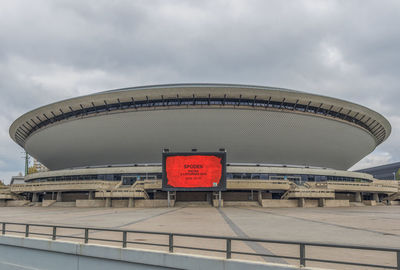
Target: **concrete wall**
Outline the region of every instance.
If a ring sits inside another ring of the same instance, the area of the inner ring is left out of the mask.
[[[50,206],[54,207],[74,207],[76,206],[76,202],[74,201],[72,202],[56,202]]]
[[[11,201],[7,201],[6,206],[9,207],[17,207],[24,206],[30,203],[30,201],[24,200],[14,200],[16,201],[9,200]]]
[[[283,200],[267,199],[263,199],[262,202],[262,207],[280,207],[284,208],[293,207],[298,207],[298,200]]]
[[[311,199],[307,199],[306,198],[304,207],[310,207],[308,208],[314,207],[318,207],[319,205],[318,199],[313,200]]]
[[[7,203],[6,200],[0,200],[0,207],[5,207]]]
[[[42,202],[42,206],[45,207],[47,207],[52,205],[57,202],[55,201],[57,200],[43,200]]]
[[[154,207],[168,207],[168,201],[166,200],[135,200],[135,207],[141,208]],[[175,201],[171,200],[171,206],[174,206]]]
[[[325,200],[325,206],[328,207],[348,207],[350,206],[349,201],[350,200]]]
[[[376,201],[374,200],[365,200],[362,202],[366,205],[371,206],[376,206]]]
[[[105,207],[105,200],[76,200],[76,207],[84,208],[101,207]]]
[[[121,200],[113,199],[112,202],[112,207],[119,208],[127,208],[128,206],[128,202],[127,198],[126,200]]]
[[[159,251],[149,251],[138,249],[124,248],[126,249],[98,245],[73,243],[40,239],[15,237],[11,236],[0,236],[0,269],[5,270],[34,270],[38,269],[43,270],[89,270],[93,269],[100,270],[108,270],[113,269],[126,270],[131,269],[146,270],[169,269],[183,269],[196,270],[200,269],[233,270],[245,269],[252,270],[266,270],[301,269],[298,267],[271,263],[253,262],[232,259],[228,260],[214,257],[163,252]],[[304,270],[311,268],[300,268]]]

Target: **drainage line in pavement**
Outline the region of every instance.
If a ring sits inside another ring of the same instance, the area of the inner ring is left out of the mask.
[[[250,237],[243,231],[219,208],[217,209],[225,221],[227,223],[237,236],[246,238]],[[257,253],[261,254],[274,255],[271,251],[267,249],[260,244],[256,242],[245,242],[247,246]],[[284,259],[280,258],[262,257],[266,262],[271,262],[275,263],[288,264]]]

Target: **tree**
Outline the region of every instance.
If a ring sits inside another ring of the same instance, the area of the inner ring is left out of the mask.
[[[38,173],[37,172],[37,168],[35,166],[31,166],[29,167],[28,168],[28,174]]]
[[[395,179],[398,180],[400,179],[400,168],[399,168],[396,173],[395,175]]]

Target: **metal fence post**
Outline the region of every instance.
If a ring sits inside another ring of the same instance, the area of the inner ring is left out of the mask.
[[[232,254],[231,247],[231,239],[226,239],[227,243],[226,241],[226,259],[231,259],[231,252]]]
[[[4,235],[6,231],[6,223],[3,223],[2,226],[2,234]]]
[[[306,265],[305,250],[305,246],[304,244],[300,244],[300,266],[301,266],[305,267]]]
[[[26,225],[25,228],[26,226],[25,231],[25,237],[29,237],[29,226],[27,223]]]
[[[397,270],[400,270],[400,251],[395,252],[397,253]]]
[[[85,230],[84,243],[88,243],[89,237],[89,229],[87,228],[85,228]]]
[[[125,230],[123,233],[123,248],[126,248],[127,246],[127,233]]]
[[[54,226],[53,227],[52,240],[56,240],[56,228],[58,227]]]
[[[173,252],[173,247],[174,249],[173,244],[173,234],[169,234],[169,252],[173,253],[171,252]]]

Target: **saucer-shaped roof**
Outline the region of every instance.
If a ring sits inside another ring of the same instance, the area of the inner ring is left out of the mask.
[[[160,162],[162,148],[168,148],[172,151],[190,151],[193,147],[203,151],[214,151],[224,147],[228,153],[228,162],[295,164],[347,169],[373,150],[390,135],[391,129],[389,122],[380,114],[363,106],[339,99],[280,88],[243,85],[221,84],[175,84],[135,87],[106,91],[56,102],[31,111],[18,118],[10,127],[10,137],[50,169],[57,169],[84,166],[132,163],[147,163]]]

